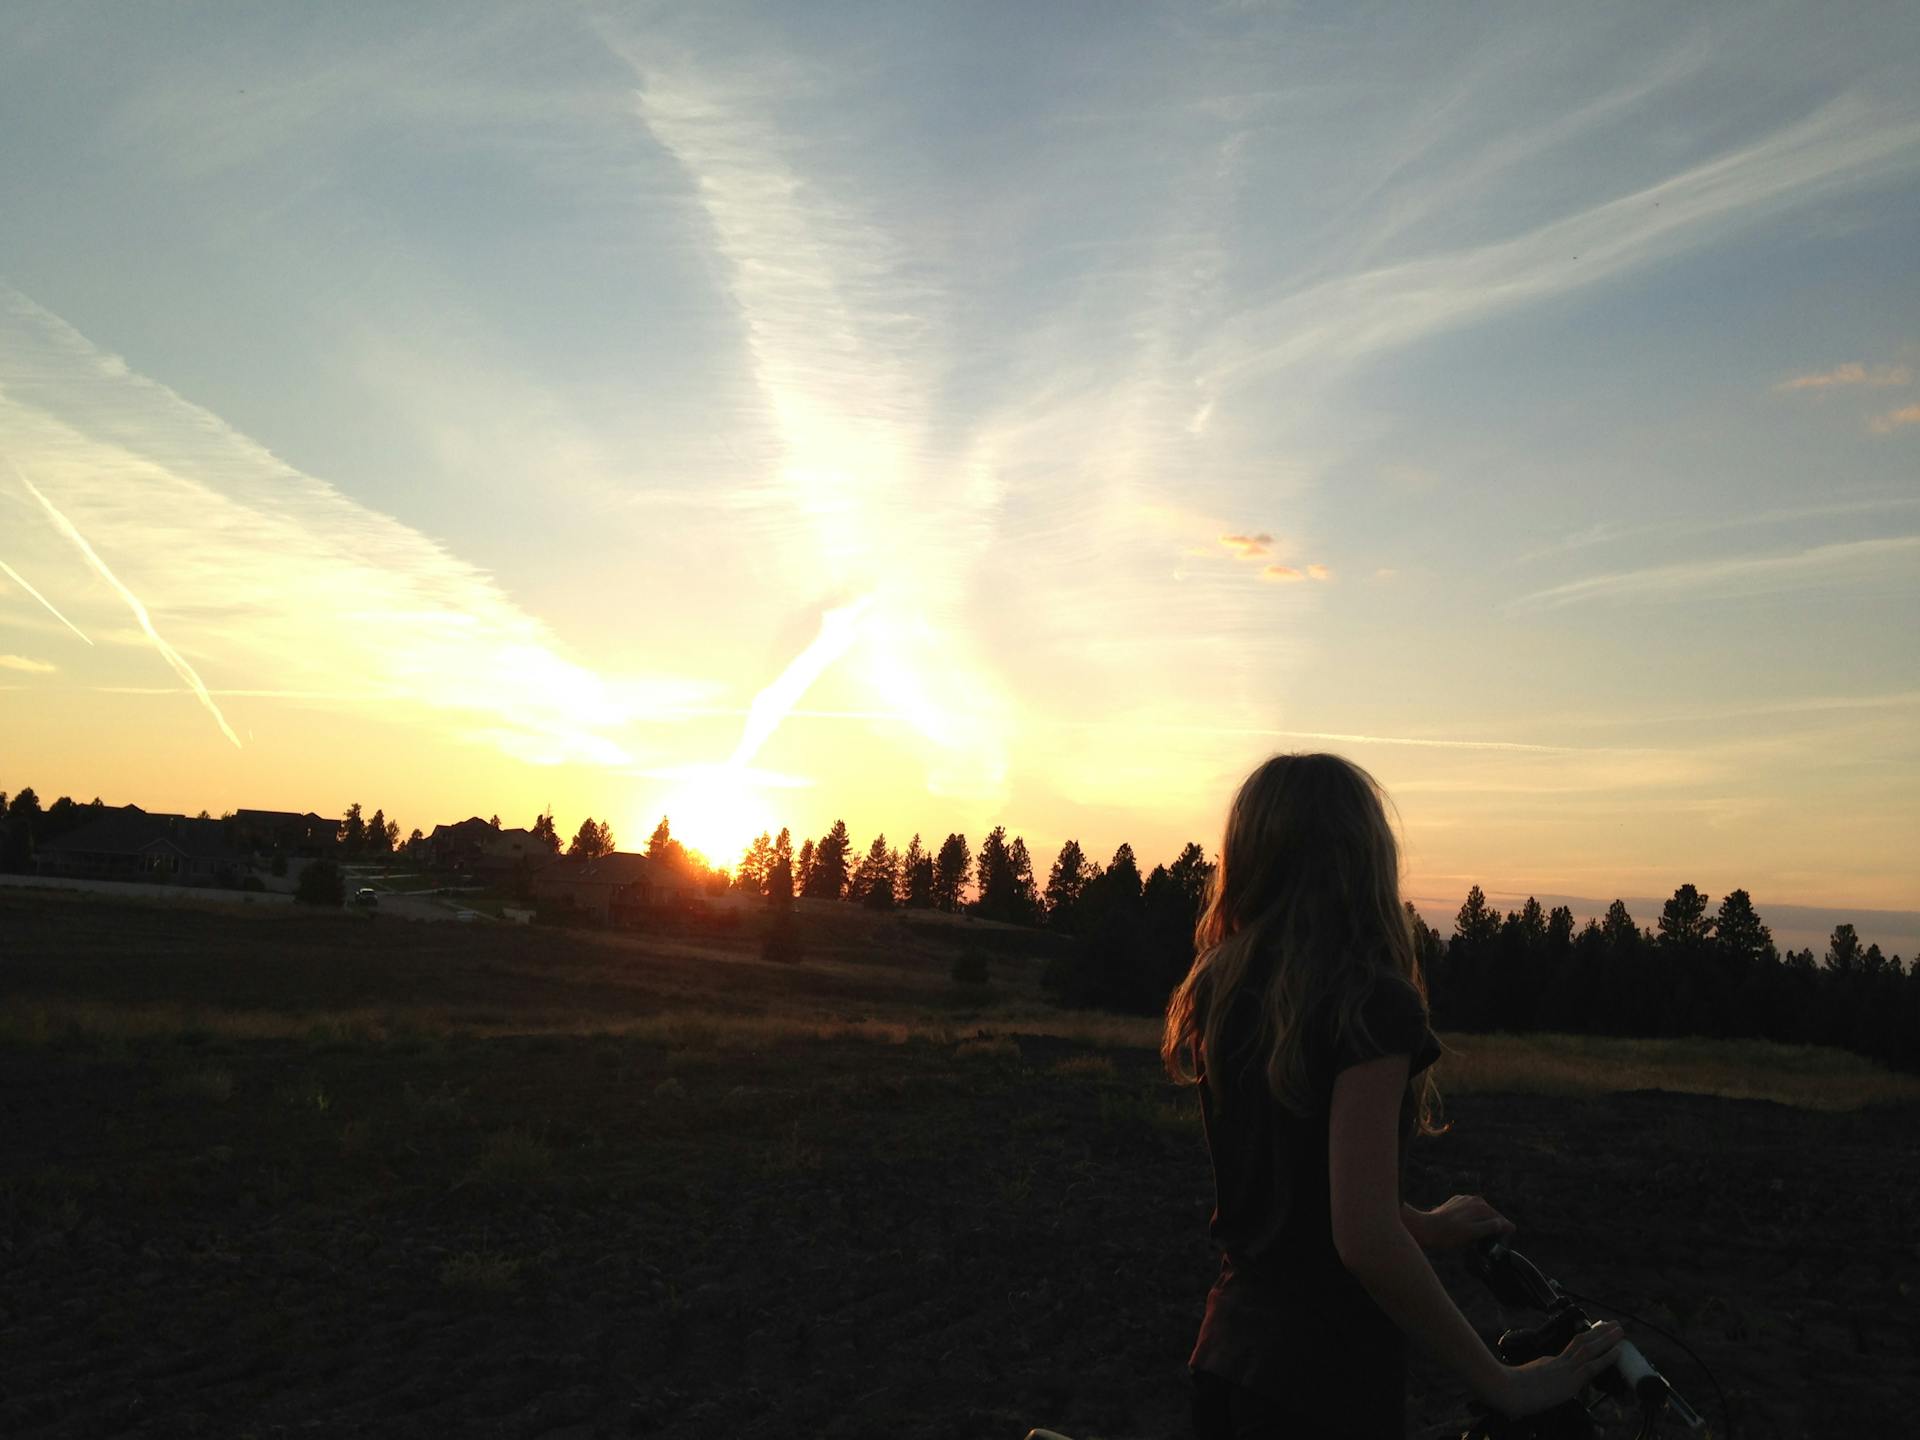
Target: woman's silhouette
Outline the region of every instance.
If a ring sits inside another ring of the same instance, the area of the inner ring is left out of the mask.
[[[1509,1415],[1531,1414],[1569,1398],[1612,1359],[1621,1331],[1607,1325],[1582,1334],[1561,1355],[1516,1368],[1502,1365],[1449,1298],[1424,1253],[1514,1228],[1480,1197],[1457,1196],[1429,1212],[1402,1203],[1400,1165],[1410,1135],[1435,1131],[1432,1065],[1439,1055],[1398,881],[1398,852],[1379,786],[1360,768],[1335,755],[1275,755],[1243,782],[1228,812],[1220,859],[1196,936],[1197,959],[1168,1005],[1161,1053],[1170,1075],[1198,1087],[1217,1192],[1210,1232],[1223,1257],[1193,1354],[1195,1427],[1200,1437],[1404,1436],[1406,1337],[1420,1341],[1491,1405]]]

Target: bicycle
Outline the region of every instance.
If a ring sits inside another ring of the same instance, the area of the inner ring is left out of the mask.
[[[1487,1409],[1475,1418],[1460,1440],[1597,1440],[1604,1432],[1595,1414],[1608,1404],[1630,1400],[1638,1409],[1639,1425],[1634,1440],[1658,1440],[1670,1418],[1688,1435],[1711,1437],[1710,1427],[1632,1341],[1622,1340],[1613,1365],[1596,1377],[1585,1393],[1545,1412],[1512,1419]],[[1658,1331],[1658,1327],[1616,1307],[1568,1292],[1502,1238],[1493,1237],[1477,1242],[1468,1256],[1468,1268],[1502,1303],[1545,1311],[1547,1318],[1533,1327],[1506,1330],[1494,1344],[1503,1362],[1516,1366],[1559,1353],[1579,1331],[1597,1323],[1580,1307],[1584,1302]],[[1025,1440],[1070,1440],[1058,1432],[1044,1428],[1031,1430]],[[1666,1335],[1699,1363],[1718,1393],[1719,1385],[1703,1362],[1676,1337]],[[1726,1429],[1720,1440],[1734,1440],[1723,1393],[1719,1403]],[[1584,1395],[1599,1392],[1590,1402]]]
[[[1670,1417],[1689,1435],[1710,1436],[1706,1422],[1630,1339],[1622,1341],[1614,1362],[1588,1389],[1602,1392],[1590,1405],[1581,1395],[1541,1414],[1511,1419],[1488,1411],[1462,1434],[1461,1440],[1593,1440],[1602,1433],[1594,1412],[1605,1403],[1630,1400],[1638,1407],[1639,1425],[1635,1440],[1655,1440]],[[1580,1330],[1597,1324],[1581,1307],[1583,1302],[1656,1330],[1649,1322],[1601,1301],[1568,1292],[1499,1236],[1478,1241],[1469,1254],[1468,1268],[1502,1303],[1546,1311],[1546,1319],[1533,1327],[1506,1330],[1494,1345],[1504,1363],[1518,1365],[1559,1353]],[[1719,1403],[1726,1426],[1725,1440],[1733,1440],[1723,1393]],[[1718,1382],[1690,1350],[1686,1351],[1707,1374],[1718,1394]],[[1668,1334],[1684,1351],[1686,1345]]]

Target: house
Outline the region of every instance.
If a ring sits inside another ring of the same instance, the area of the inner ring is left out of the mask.
[[[689,901],[696,894],[689,878],[640,854],[617,852],[594,860],[580,857],[559,858],[532,877],[531,890],[536,899],[562,905],[606,923],[631,923],[644,919],[648,913]]]
[[[469,869],[484,852],[486,846],[498,832],[489,821],[475,816],[453,824],[437,824],[426,840],[427,858],[434,867],[448,869]]]
[[[113,810],[46,843],[36,855],[39,874],[71,877],[126,880],[178,880],[190,884],[236,883],[246,868],[247,851],[234,843],[230,820],[192,819],[176,814],[151,813],[131,804]]]
[[[235,844],[255,852],[312,857],[330,854],[338,844],[344,822],[322,817],[312,812],[300,813],[241,808],[231,816],[231,834]]]
[[[525,874],[550,864],[558,857],[546,841],[524,828],[494,830],[489,827],[488,834],[480,839],[469,864],[475,874],[497,879],[517,874]]]

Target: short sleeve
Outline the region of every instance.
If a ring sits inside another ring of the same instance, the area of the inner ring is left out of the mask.
[[[1411,1073],[1420,1073],[1440,1056],[1439,1042],[1429,1027],[1424,1006],[1416,988],[1397,976],[1376,982],[1359,1010],[1360,1025],[1339,1039],[1332,1054],[1334,1072],[1387,1055],[1409,1055]]]

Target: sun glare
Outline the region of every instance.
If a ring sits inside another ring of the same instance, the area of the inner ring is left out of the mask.
[[[727,765],[712,765],[690,770],[669,797],[665,807],[673,835],[683,845],[701,854],[710,865],[731,868],[754,837],[769,826],[769,810],[756,784],[745,770]]]

